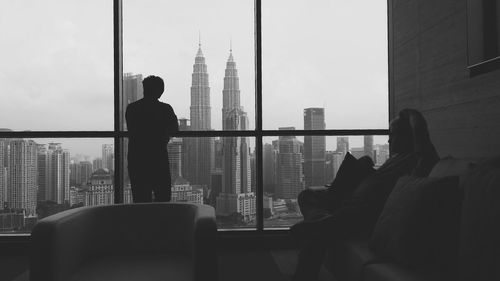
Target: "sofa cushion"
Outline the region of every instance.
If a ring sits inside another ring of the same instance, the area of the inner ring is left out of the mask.
[[[460,268],[459,270],[462,280],[475,280],[479,281],[494,280],[500,280],[500,165],[500,156],[496,158],[480,163],[466,174],[461,183],[464,190],[464,198],[462,210],[462,217],[460,230],[459,261]]]
[[[188,257],[176,255],[133,255],[129,256],[108,256],[97,258],[81,266],[78,271],[74,273],[68,281],[99,281],[103,280],[110,281],[137,281],[148,280],[153,281],[176,280],[182,281],[193,280],[193,269],[191,260]]]
[[[370,264],[365,267],[363,271],[363,276],[362,281],[446,281],[450,281],[455,280],[453,276],[448,276],[443,274],[439,272],[427,271],[417,271],[413,269],[403,266],[399,264],[391,263],[376,263],[374,264]]]
[[[448,156],[441,159],[433,168],[429,176],[430,177],[438,178],[442,177],[451,176],[458,176],[463,174],[469,169],[473,167],[473,163],[469,161],[459,158],[455,158],[451,156]]]
[[[349,241],[345,240],[335,242],[331,248],[327,253],[324,263],[325,267],[334,275],[337,280],[348,281],[359,281],[364,267],[367,263],[368,264],[380,261],[380,259],[372,252],[368,246],[368,241],[364,240],[355,240]]]
[[[458,237],[460,206],[460,193],[458,187],[458,177],[432,178],[424,178],[412,176],[406,176],[399,179],[394,189],[390,195],[378,220],[371,238],[370,246],[377,254],[403,264],[415,267],[444,268],[446,269],[455,268],[458,244]]]

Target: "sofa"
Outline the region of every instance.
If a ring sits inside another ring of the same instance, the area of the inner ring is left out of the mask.
[[[440,178],[455,177],[459,196],[459,205],[455,231],[445,237],[430,237],[436,241],[433,247],[438,247],[445,244],[451,245],[442,253],[442,258],[450,266],[442,267],[430,265],[430,261],[423,260],[420,264],[404,263],[399,259],[380,254],[374,244],[377,228],[365,236],[358,238],[333,242],[329,249],[325,258],[324,265],[338,281],[426,281],[449,280],[475,281],[500,280],[500,157],[474,163],[461,159],[447,157],[440,160],[429,174],[429,178],[435,179]],[[411,240],[403,243],[411,244]],[[419,228],[426,228],[422,224]],[[452,218],[445,221],[453,221]],[[381,220],[380,216],[377,226]]]
[[[30,268],[30,281],[37,281],[118,280],[122,281],[135,280],[217,280],[216,225],[214,207],[188,203],[140,203],[138,204],[121,204],[104,206],[82,207],[65,211],[43,219],[36,224],[31,235],[32,242]]]

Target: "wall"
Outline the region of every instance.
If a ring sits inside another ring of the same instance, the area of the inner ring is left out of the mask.
[[[500,154],[500,71],[491,72],[470,78],[467,66],[467,25],[466,0],[441,0],[437,1],[399,0],[389,0],[390,59],[391,116],[404,108],[414,108],[422,111],[428,122],[432,139],[441,157],[448,155],[474,160]]]

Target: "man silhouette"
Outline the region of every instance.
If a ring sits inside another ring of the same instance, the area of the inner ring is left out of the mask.
[[[171,106],[158,100],[164,92],[164,82],[160,77],[154,76],[148,76],[143,80],[144,98],[129,104],[126,110],[126,120],[129,134],[128,157],[128,169],[131,183],[133,199],[135,203],[153,201],[152,192],[154,192],[154,201],[159,202],[168,202],[171,198],[171,180],[167,144],[171,136],[178,131],[178,120]]]

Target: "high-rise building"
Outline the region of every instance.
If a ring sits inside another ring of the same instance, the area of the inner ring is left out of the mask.
[[[327,183],[331,183],[335,178],[342,161],[343,154],[342,152],[332,151],[327,151],[326,154],[326,181]]]
[[[10,154],[7,199],[7,204],[10,209],[22,210],[27,218],[36,216],[37,184],[37,145],[33,140],[16,139],[9,142],[9,150]]]
[[[369,156],[373,161],[374,155],[374,150],[373,143],[374,137],[371,135],[365,135],[364,138],[364,154],[365,156]]]
[[[102,147],[102,168],[107,169],[111,172],[114,171],[114,145],[112,144],[103,144]]]
[[[177,179],[182,177],[182,165],[183,156],[182,153],[183,139],[181,138],[177,138],[173,137],[175,138],[171,138],[167,146],[168,153],[169,157],[169,163],[171,175],[171,183],[174,184]]]
[[[5,150],[6,142],[2,139],[0,139],[0,209],[1,211],[4,207],[7,199],[7,168],[5,164],[5,154],[6,148]]]
[[[92,163],[88,161],[83,161],[79,163],[78,164],[77,170],[78,172],[78,176],[80,176],[76,178],[76,184],[77,186],[81,186],[87,184],[89,181],[93,172],[93,170]]]
[[[325,171],[326,136],[304,136],[304,169],[305,183],[306,187],[317,186],[322,186],[326,184]],[[304,130],[325,130],[325,115],[324,108],[306,108],[304,111]]]
[[[98,170],[103,168],[103,163],[102,158],[95,158],[92,162],[93,172],[94,172]]]
[[[46,151],[45,172],[45,194],[44,199],[40,197],[41,201],[52,201],[58,204],[63,204],[69,201],[70,173],[69,167],[70,159],[70,154],[68,150],[63,149],[60,143],[49,143]],[[43,169],[39,169],[39,175],[43,177]]]
[[[47,192],[48,177],[47,179],[48,173],[48,169],[49,161],[47,148],[46,144],[37,144],[37,173],[38,171],[37,180],[38,185],[37,196],[37,202],[41,202],[46,201]]]
[[[86,206],[109,205],[114,203],[113,174],[107,170],[103,169],[99,169],[93,173],[90,179],[90,185],[88,185],[85,193],[84,204]]]
[[[123,86],[122,91],[123,95],[120,102],[120,115],[121,119],[120,126],[120,130],[126,130],[126,126],[125,113],[126,109],[129,104],[138,100],[143,97],[143,89],[142,82],[143,78],[141,74],[124,73],[123,80]]]
[[[305,187],[302,168],[302,154],[300,150],[300,143],[295,136],[280,136],[278,142],[278,159],[277,163],[278,169],[278,182],[275,195],[276,198],[285,199],[297,199],[298,195]],[[293,130],[296,128],[280,128],[280,130]]]
[[[207,70],[207,66],[202,52],[200,43],[193,67],[191,91],[190,120],[190,130],[197,131],[206,131],[211,130],[211,114],[210,97],[209,76]],[[210,176],[212,159],[211,158],[212,154],[211,150],[213,146],[213,138],[210,137],[188,138],[188,144],[189,172],[186,176],[189,182],[193,184],[199,184],[207,186],[210,184]]]
[[[278,153],[277,148],[276,150],[272,144],[265,143],[263,147],[263,188],[265,193],[274,194],[276,189],[277,181],[277,161]]]
[[[236,212],[241,214],[247,220],[252,220],[255,214],[255,196],[251,189],[251,172],[250,159],[249,142],[247,137],[224,137],[222,140],[222,153],[223,157],[222,166],[223,176],[222,185],[222,189],[217,199],[217,204],[216,209],[218,214],[223,215],[229,215]],[[226,64],[223,93],[222,124],[223,130],[248,130],[248,118],[246,113],[240,103],[239,79],[235,61],[233,57],[232,50],[230,50],[229,58]]]
[[[345,157],[346,153],[350,151],[349,144],[349,138],[347,137],[337,137],[337,147],[336,151],[339,152],[343,153],[343,154]]]
[[[172,190],[171,199],[172,202],[187,202],[199,204],[203,204],[203,189],[198,187],[199,188],[192,188],[194,187],[188,183],[185,179],[181,178],[177,178],[176,182],[172,185],[171,192]]]

